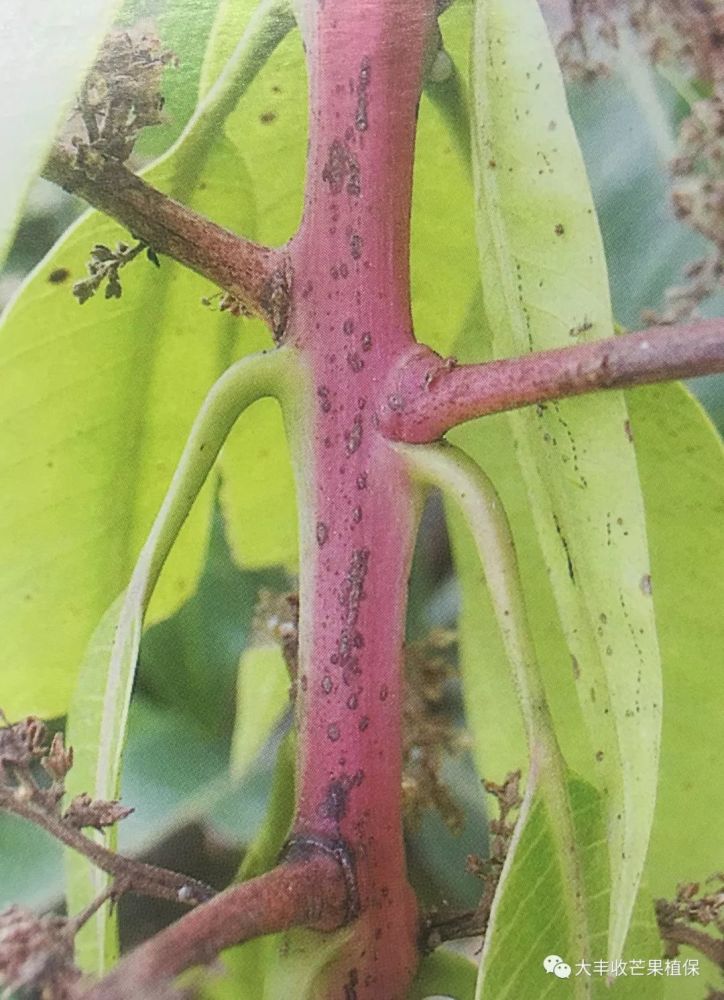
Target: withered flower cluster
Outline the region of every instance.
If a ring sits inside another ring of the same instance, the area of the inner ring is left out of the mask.
[[[710,253],[686,266],[683,283],[668,290],[663,311],[646,311],[644,320],[654,323],[678,323],[692,316],[701,302],[724,285],[724,6],[712,0],[569,0],[569,26],[558,42],[558,57],[568,77],[589,79],[609,72],[601,53],[605,45],[617,49],[622,28],[633,31],[653,64],[674,70],[690,80],[689,113],[679,125],[677,153],[670,166],[673,177],[672,201],[676,215],[713,244]]]
[[[0,712],[4,725],[0,726],[0,807],[35,822],[60,838],[65,831],[70,834],[86,827],[102,829],[127,816],[132,810],[115,801],[97,801],[85,794],[75,796],[64,812],[62,807],[66,777],[73,764],[73,750],[65,747],[62,733],[56,732],[50,740],[45,724],[33,716],[11,725]],[[73,960],[73,938],[89,913],[73,919],[51,914],[39,916],[19,906],[11,906],[0,914],[0,982],[8,991],[33,990],[54,1000],[72,1000],[82,977]]]
[[[445,755],[457,754],[464,745],[464,738],[446,701],[446,688],[455,671],[449,658],[456,641],[455,633],[444,630],[434,630],[423,640],[408,644],[405,659],[405,691],[403,707],[403,802],[406,822],[413,827],[419,823],[424,811],[433,809],[438,811],[449,828],[456,831],[462,827],[463,819],[462,811],[447,787],[441,773]]]
[[[160,90],[164,68],[176,65],[176,58],[172,52],[165,50],[155,33],[134,29],[126,31],[113,31],[104,40],[97,59],[86,78],[78,98],[75,116],[69,124],[72,145],[76,147],[79,163],[92,171],[94,161],[99,156],[107,156],[124,163],[130,157],[139,134],[145,128],[163,123],[164,100]],[[76,130],[81,123],[85,134],[79,134]]]

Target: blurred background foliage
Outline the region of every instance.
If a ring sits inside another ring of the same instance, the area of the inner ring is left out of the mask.
[[[262,824],[272,782],[276,752],[289,720],[284,718],[240,779],[229,774],[229,757],[237,702],[236,688],[239,659],[249,639],[260,590],[289,591],[295,583],[286,570],[242,571],[232,560],[218,509],[215,514],[206,566],[196,593],[174,616],[148,630],[143,640],[123,776],[122,797],[136,812],[120,825],[120,849],[222,885],[232,877]],[[676,219],[671,206],[667,163],[673,153],[677,125],[690,109],[677,90],[643,59],[629,52],[606,77],[568,85],[570,106],[588,168],[604,238],[616,320],[625,327],[639,328],[643,311],[661,308],[666,290],[679,282],[685,264],[708,252],[704,238]],[[466,871],[466,855],[485,852],[485,803],[468,753],[462,752],[444,763],[445,780],[465,819],[461,831],[453,835],[438,814],[430,812],[409,836],[412,876],[427,904],[474,905],[479,895],[478,883]],[[136,169],[162,153],[179,135],[190,113],[218,0],[194,3],[192,24],[166,0],[127,0],[118,18],[121,26],[149,20],[165,45],[178,55],[179,67],[165,75],[165,124],[147,131],[135,149]],[[62,882],[61,850],[40,831],[10,817],[0,815],[0,907],[19,900],[38,908],[58,902]],[[411,581],[409,635],[414,640],[436,627],[455,628],[458,598],[440,505],[434,497],[425,513]],[[23,280],[85,206],[41,179],[31,189],[16,239],[0,278],[0,309],[6,305]],[[125,899],[121,905],[121,927],[126,944],[137,940],[176,913],[169,905]],[[693,388],[721,430],[724,426],[724,388],[720,377],[697,380]],[[447,682],[442,708],[463,724],[459,689],[454,679]],[[702,304],[703,315],[722,314],[724,299],[720,294]],[[422,128],[433,107],[425,96],[421,108]]]

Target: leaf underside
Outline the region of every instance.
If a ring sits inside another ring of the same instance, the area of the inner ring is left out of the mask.
[[[608,951],[611,957],[621,956],[646,855],[655,799],[661,702],[659,663],[652,602],[645,583],[649,573],[643,505],[623,398],[609,393],[530,409],[508,416],[512,445],[509,462],[517,461],[569,655],[556,665],[561,676],[570,677],[574,657],[579,699],[591,753],[578,756],[580,772],[606,795],[609,866],[612,885]],[[494,334],[487,349],[495,356],[514,355],[609,335],[612,327],[604,256],[587,179],[567,107],[558,66],[537,4],[525,2],[514,7],[495,1],[477,6],[473,51],[474,160],[477,232],[486,322]],[[486,347],[477,344],[477,361]],[[474,432],[463,429],[457,441]]]

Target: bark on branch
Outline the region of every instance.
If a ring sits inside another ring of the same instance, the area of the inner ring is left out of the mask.
[[[152,991],[189,968],[210,962],[223,949],[260,936],[300,926],[330,932],[344,925],[349,919],[349,886],[343,867],[331,854],[319,853],[284,862],[268,873],[230,888],[181,918],[130,953],[103,979],[83,995],[83,1000],[131,1000],[139,995],[149,996]]]
[[[179,873],[127,858],[107,849],[64,820],[21,794],[17,794],[17,790],[0,787],[0,808],[19,816],[39,826],[61,842],[84,856],[100,869],[113,877],[119,891],[130,892],[189,905],[195,905],[211,898],[215,891],[204,883]]]
[[[291,282],[286,251],[255,244],[210,221],[154,188],[116,159],[100,154],[94,154],[92,164],[83,167],[77,163],[75,152],[59,144],[54,149],[43,171],[43,176],[118,221],[138,239],[205,277],[238,300],[245,309],[261,318],[268,324],[278,341],[283,335],[288,317]]]
[[[724,319],[715,319],[684,326],[653,327],[643,331],[570,347],[480,364],[458,365],[454,359],[443,359],[427,348],[418,348],[409,354],[393,375],[379,413],[380,428],[389,438],[410,443],[431,443],[456,425],[481,416],[604,389],[625,388],[657,382],[724,372]]]

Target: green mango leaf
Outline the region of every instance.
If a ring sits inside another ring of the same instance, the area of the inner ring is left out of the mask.
[[[511,918],[500,902],[507,898],[511,881],[515,898],[517,873],[528,855],[519,847],[540,808],[547,818],[545,840],[536,832],[536,852],[542,865],[550,875],[560,901],[559,913],[546,910],[541,918],[544,928],[565,937],[568,954],[591,955],[596,938],[595,903],[602,897],[597,884],[591,894],[587,870],[590,865],[606,868],[605,836],[594,841],[599,853],[587,860],[585,843],[575,823],[576,806],[569,775],[559,749],[542,682],[528,621],[512,538],[505,513],[489,479],[469,457],[446,444],[435,446],[398,446],[416,478],[441,490],[445,498],[455,501],[472,536],[473,544],[484,571],[496,622],[520,703],[530,766],[525,796],[499,881],[486,932],[477,988],[478,997],[496,998],[500,989],[491,970],[491,959],[512,931]],[[538,942],[541,934],[527,896],[514,907],[518,918],[515,932],[518,943]],[[521,967],[533,967],[533,945],[525,951]],[[590,995],[584,980],[577,983],[576,996]]]
[[[411,232],[411,282],[414,328],[419,339],[441,353],[449,352],[471,304],[478,282],[469,155],[469,150],[461,150],[456,128],[459,124],[456,114],[465,122],[467,115],[465,86],[459,81],[466,78],[470,39],[471,7],[457,3],[447,11],[441,20],[446,52],[451,61],[448,79],[438,82],[428,81],[421,102],[416,141]],[[445,191],[445,212],[429,210],[440,198]]]
[[[654,897],[673,898],[680,882],[703,881],[722,867],[720,821],[724,811],[724,787],[711,776],[719,774],[724,753],[724,730],[721,724],[721,708],[724,703],[724,676],[722,672],[724,580],[721,555],[724,550],[724,519],[721,512],[724,493],[724,452],[720,436],[694,398],[680,385],[664,385],[628,392],[627,399],[643,486],[652,559],[653,597],[658,621],[664,676],[664,706],[660,780],[646,879]],[[702,959],[702,976],[667,981],[667,1000],[700,1000],[703,976],[714,983],[719,971]],[[686,957],[701,957],[691,950]]]
[[[287,439],[279,406],[272,400],[262,400],[241,417],[226,443],[220,459],[222,478],[219,498],[225,521],[226,536],[233,555],[238,564],[248,569],[280,564],[294,570],[297,564],[297,524],[296,495]],[[250,524],[254,525],[254,531],[247,529]]]
[[[145,612],[159,574],[230,429],[241,411],[257,398],[283,389],[286,369],[293,357],[281,349],[271,354],[254,356],[236,363],[218,380],[196,419],[172,482],[133,572],[128,588],[111,606],[94,633],[81,669],[68,717],[67,736],[75,751],[75,764],[65,785],[70,797],[85,791],[94,799],[116,799],[119,790],[121,758],[125,741],[127,719]],[[86,970],[101,973],[114,956],[114,948],[108,934],[108,911],[104,906],[80,932],[77,942],[78,960]],[[85,859],[69,851],[67,858],[67,900],[71,913],[87,906],[106,885],[107,877],[93,868]],[[113,826],[107,836],[112,847],[116,833]]]
[[[423,958],[408,996],[408,1000],[430,1000],[433,995],[440,997],[444,996],[457,1000],[473,1000],[477,971],[475,963],[461,955],[444,949],[439,949]]]
[[[238,675],[236,720],[231,751],[231,774],[241,775],[245,772],[281,721],[289,706],[289,675],[278,644],[248,647],[241,656]]]
[[[688,392],[677,384],[635,390],[626,394],[643,488],[664,674],[664,712],[659,791],[640,907],[642,925],[648,921],[651,945],[638,947],[629,938],[626,955],[646,959],[660,955],[653,927],[653,898],[673,896],[679,881],[702,880],[720,867],[721,845],[716,823],[724,807],[719,785],[708,780],[724,754],[724,734],[717,722],[723,697],[720,666],[723,637],[719,612],[722,602],[722,573],[714,554],[722,550],[721,498],[724,493],[722,446],[715,429]],[[485,418],[455,430],[448,436],[486,468],[496,485],[513,527],[528,611],[557,736],[567,761],[575,770],[585,767],[591,750],[575,694],[575,679],[536,538],[532,515],[517,465],[509,461],[513,450],[509,424],[504,415]],[[480,775],[497,781],[526,760],[525,740],[520,711],[481,570],[468,531],[450,502],[446,506],[461,594],[459,626],[460,659],[467,716]],[[702,980],[691,977],[666,980],[666,997],[699,1000]]]
[[[605,804],[600,792],[568,771],[566,778],[566,793],[570,804],[576,846],[585,888],[586,952],[580,953],[581,934],[565,892],[565,872],[561,869],[555,829],[561,820],[540,792],[528,789],[511,847],[513,861],[503,875],[490,918],[497,931],[486,936],[475,1000],[505,1000],[516,997],[547,997],[604,998],[612,995],[605,964],[610,883],[607,867]],[[630,1000],[657,1000],[663,996],[663,979],[647,976],[647,964],[638,964],[635,976],[625,971],[632,967],[627,961],[623,974],[615,979],[613,996]],[[638,926],[627,942],[632,956],[639,960],[659,954],[659,946],[647,923],[640,934]],[[570,968],[570,976],[562,979],[543,963],[550,955],[559,957]]]
[[[293,731],[289,731],[281,742],[277,755],[273,784],[265,821],[245,854],[238,877],[240,881],[261,875],[275,865],[288,835],[294,812],[295,744]],[[201,992],[202,1000],[257,1000],[261,996],[266,996],[265,989],[266,977],[276,958],[283,939],[281,935],[270,935],[227,950],[221,958],[222,972],[203,981]]]
[[[608,953],[613,960],[621,955],[647,851],[655,801],[661,705],[661,687],[653,608],[646,586],[649,570],[643,507],[622,395],[605,394],[557,403],[510,415],[514,442],[568,646],[576,661],[579,696],[595,753],[586,770],[606,792],[612,888]],[[497,0],[477,5],[473,51],[474,143],[478,243],[486,314],[496,356],[518,354],[611,334],[612,326],[604,256],[584,167],[568,112],[558,66],[537,3],[527,0],[514,8]]]
[[[71,229],[29,278],[0,325],[0,477],[4,483],[0,541],[0,613],[6,662],[2,699],[6,711],[15,716],[31,712],[50,717],[65,711],[81,655],[96,622],[127,580],[174,468],[195,413],[213,380],[231,360],[236,326],[229,316],[202,308],[200,298],[212,291],[206,282],[164,258],[159,270],[141,258],[123,274],[123,299],[104,302],[99,295],[81,307],[70,293],[71,280],[82,276],[91,246],[129,238],[116,224],[91,211]],[[243,232],[255,213],[245,180],[243,160],[218,125],[257,70],[263,19],[258,18],[237,48],[219,86],[212,88],[181,140],[145,177],[155,185],[232,228]],[[213,481],[194,511],[166,567],[149,615],[151,621],[168,616],[194,591],[205,557],[213,493]],[[259,342],[258,328],[241,352]]]
[[[239,160],[246,165],[248,190],[253,192],[255,212],[243,231],[251,238],[276,246],[291,238],[301,218],[306,152],[306,73],[299,33],[289,31],[293,23],[288,3],[270,0],[260,6],[246,30],[257,32],[259,54],[243,100],[229,113],[224,130]],[[297,561],[297,525],[296,500],[287,443],[278,408],[268,400],[255,407],[240,421],[228,440],[221,457],[222,485],[220,496],[229,544],[237,562],[246,568],[281,564],[294,567]],[[237,3],[226,2],[220,9],[214,36],[219,54],[227,50],[238,34],[243,16]],[[243,343],[261,344],[258,324],[245,323]],[[250,522],[256,526],[252,533],[245,529]],[[209,58],[212,68],[218,55]]]
[[[510,460],[515,451],[509,419],[503,414],[484,418],[452,430],[447,438],[475,460],[492,480],[510,522],[519,563],[526,608],[557,737],[569,767],[593,780],[590,763],[593,753],[576,692],[571,658],[560,624],[519,464]],[[522,718],[504,647],[497,628],[484,575],[472,545],[469,530],[454,505],[447,500],[445,508],[460,591],[460,609],[458,621],[459,651],[467,722],[473,741],[472,751],[480,776],[499,782],[508,771],[526,768],[526,748]],[[459,356],[470,357],[472,337],[465,333],[455,349]]]
[[[42,167],[57,129],[72,106],[75,95],[113,18],[117,0],[102,0],[92,5],[69,6],[64,0],[46,0],[41,10],[34,9],[22,0],[6,0],[3,11],[3,57],[0,66],[0,87],[5,98],[3,114],[0,119],[0,147],[8,153],[3,159],[2,182],[3,197],[0,206],[0,264],[4,259],[16,227],[28,189]]]

